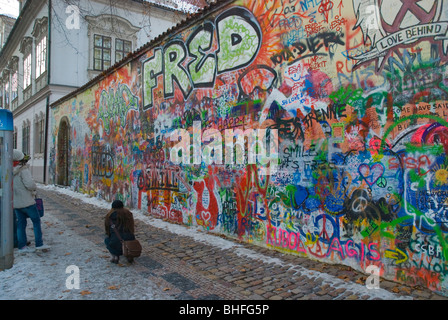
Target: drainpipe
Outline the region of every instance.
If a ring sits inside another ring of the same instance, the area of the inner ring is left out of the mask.
[[[49,121],[50,103],[50,99],[51,92],[47,95],[46,102],[46,107],[45,130],[44,154],[43,183],[47,185],[47,181],[48,151],[48,141]],[[52,0],[48,0],[48,33],[47,52],[48,56],[47,71],[47,85],[50,86],[51,66],[51,14]]]
[[[46,99],[46,109],[45,128],[45,133],[44,152],[44,163],[43,180],[44,184],[47,184],[47,172],[48,144],[48,137],[49,117],[49,113],[50,107],[49,109],[50,101],[50,96],[48,95]]]

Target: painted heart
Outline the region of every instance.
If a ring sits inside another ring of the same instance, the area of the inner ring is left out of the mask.
[[[378,163],[371,166],[367,164],[363,164],[359,166],[358,170],[360,174],[369,185],[370,186],[371,186],[381,177],[384,172],[384,168],[382,164]]]
[[[203,221],[209,221],[211,216],[211,213],[208,211],[202,211],[201,213],[201,217]]]

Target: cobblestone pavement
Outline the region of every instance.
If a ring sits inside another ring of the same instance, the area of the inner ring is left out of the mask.
[[[151,281],[171,300],[386,300],[405,299],[428,300],[448,300],[448,299],[421,287],[413,288],[382,279],[380,283],[380,289],[367,289],[366,284],[367,275],[345,266],[326,264],[260,247],[227,239],[235,244],[229,248],[221,248],[217,245],[202,242],[192,237],[173,233],[167,230],[136,220],[136,235],[143,245],[143,254],[131,265],[123,262],[123,267],[134,268],[139,275]],[[61,221],[70,229],[89,240],[99,247],[104,248],[104,223],[103,218],[107,210],[102,209],[64,194],[42,189],[38,193],[44,200],[47,212]],[[217,243],[225,239],[214,235]],[[133,279],[124,279],[121,281],[133,281]],[[105,257],[105,264],[110,264]]]

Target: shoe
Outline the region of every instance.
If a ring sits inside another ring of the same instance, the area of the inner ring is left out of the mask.
[[[118,264],[119,260],[119,257],[117,256],[112,256],[111,260],[109,261],[113,263]]]
[[[26,246],[30,246],[31,242],[32,241],[27,241]],[[16,244],[15,243],[13,248],[18,248],[18,245]]]
[[[50,249],[50,246],[46,245],[41,245],[43,246],[36,247],[36,250],[46,250]]]
[[[18,250],[20,254],[23,254],[33,252],[36,250],[30,247],[26,246]]]
[[[127,261],[130,263],[133,263],[134,262],[134,258],[132,257],[127,257]]]

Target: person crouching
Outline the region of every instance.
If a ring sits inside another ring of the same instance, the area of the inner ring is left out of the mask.
[[[105,240],[106,247],[112,255],[111,262],[116,264],[119,262],[119,258],[123,253],[122,244],[119,238],[113,230],[114,226],[123,240],[134,240],[135,238],[134,222],[133,215],[131,211],[125,208],[123,202],[119,200],[113,201],[111,210],[107,214],[105,218],[105,231],[107,236]],[[128,262],[133,262],[133,258],[128,258]]]

